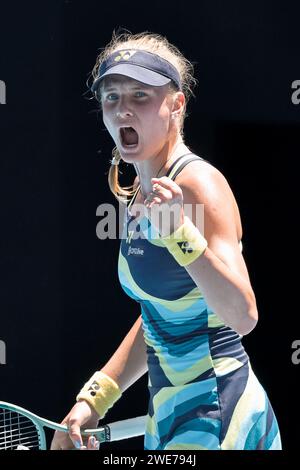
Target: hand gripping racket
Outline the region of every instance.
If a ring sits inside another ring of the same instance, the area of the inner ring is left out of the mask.
[[[0,401],[0,450],[47,450],[47,444],[45,432],[45,428],[64,432],[68,432],[67,426],[59,424],[41,417],[25,409],[10,403]],[[120,440],[143,435],[145,433],[146,421],[146,416],[139,416],[139,417],[123,420],[103,425],[95,429],[85,429],[80,433],[85,436],[94,435],[100,443]]]

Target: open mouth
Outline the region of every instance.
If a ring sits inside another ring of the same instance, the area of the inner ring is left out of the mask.
[[[134,147],[138,145],[139,138],[137,133],[134,128],[130,127],[123,127],[121,128],[120,129],[120,133],[122,145],[125,147],[130,147],[130,148]]]

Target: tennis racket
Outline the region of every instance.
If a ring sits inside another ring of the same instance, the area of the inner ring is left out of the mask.
[[[47,450],[47,442],[45,432],[45,428],[64,432],[68,432],[67,426],[59,424],[41,417],[25,409],[10,403],[0,401],[0,450]],[[100,443],[120,440],[143,435],[145,433],[146,421],[146,415],[134,418],[128,419],[115,422],[101,426],[95,429],[84,429],[81,434],[85,436],[94,435]]]

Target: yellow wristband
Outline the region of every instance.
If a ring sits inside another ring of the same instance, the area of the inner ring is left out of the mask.
[[[122,394],[120,389],[117,383],[111,378],[102,372],[97,370],[89,380],[83,387],[75,399],[78,401],[82,399],[86,401],[94,408],[101,418],[103,418],[108,410],[120,398]]]
[[[184,223],[172,234],[166,237],[162,237],[161,240],[168,250],[173,256],[178,263],[182,266],[186,266],[190,264],[203,254],[207,246],[207,241],[201,234],[198,229],[188,217],[184,217]]]

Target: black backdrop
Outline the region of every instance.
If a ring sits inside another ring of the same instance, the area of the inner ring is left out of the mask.
[[[86,82],[100,48],[109,42],[113,28],[124,27],[135,33],[146,30],[164,34],[195,64],[195,73],[199,82],[186,124],[186,140],[193,150],[212,162],[226,175],[239,203],[244,229],[244,253],[257,299],[260,315],[259,325],[244,341],[255,371],[269,394],[280,424],[284,446],[289,450],[296,448],[299,434],[297,428],[297,366],[291,362],[292,341],[298,338],[296,304],[293,297],[298,291],[292,269],[297,269],[297,160],[299,152],[300,106],[292,103],[292,81],[300,80],[299,59],[299,9],[293,1],[248,2],[212,0],[186,1],[183,7],[168,0],[143,3],[136,0],[103,4],[98,1],[47,0],[10,3],[2,0],[0,14],[0,79],[6,83],[6,104],[0,106],[1,223],[1,318],[0,339],[6,344],[6,364],[0,364],[0,399],[16,403],[55,420],[60,420],[73,404],[74,396],[91,373],[106,362],[139,314],[138,306],[123,294],[117,278],[118,240],[99,241],[96,236],[96,207],[103,202],[115,203],[106,183],[112,143],[103,125],[95,102],[88,100]],[[146,413],[147,402],[146,376],[134,385],[109,413],[108,421]],[[142,447],[142,438],[118,444],[108,444],[107,448],[131,449]],[[123,183],[131,183],[133,176],[132,168],[123,165]]]

